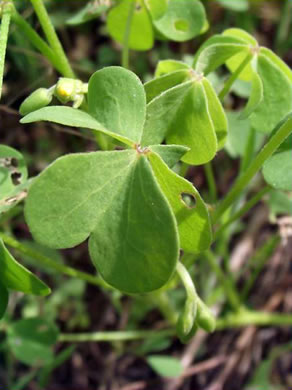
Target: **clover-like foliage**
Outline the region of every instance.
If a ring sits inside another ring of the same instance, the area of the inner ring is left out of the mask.
[[[133,73],[120,67],[109,67],[95,73],[89,81],[88,98],[89,113],[67,107],[46,107],[32,113],[23,118],[23,123],[45,120],[72,126],[89,128],[110,136],[125,145],[126,150],[74,154],[59,158],[36,178],[30,187],[25,208],[26,220],[35,239],[48,246],[56,248],[67,248],[75,246],[89,238],[89,249],[91,258],[103,278],[112,286],[128,293],[142,293],[152,291],[161,287],[169,280],[175,270],[180,248],[195,253],[205,250],[211,244],[211,229],[207,207],[192,184],[171,171],[168,166],[174,165],[189,149],[179,145],[160,145],[156,140],[156,133],[161,133],[159,137],[164,137],[165,129],[158,126],[153,130],[149,131],[149,124],[145,126],[146,112],[146,98],[143,85]],[[182,194],[189,194],[196,202],[195,207],[188,206],[184,201]]]
[[[185,145],[189,147],[190,151],[183,156],[182,160],[187,163],[195,165],[203,164],[213,159],[218,149],[222,148],[226,140],[228,128],[227,120],[222,106],[210,82],[200,73],[183,63],[171,60],[165,60],[160,62],[156,71],[156,78],[145,84],[148,104],[146,124],[146,129],[142,144],[147,143],[149,138],[160,144],[165,137],[167,143]]]
[[[239,75],[238,78],[252,83],[252,87],[250,98],[242,117],[246,117],[250,116],[251,124],[254,129],[261,132],[270,133],[275,127],[292,109],[292,71],[279,57],[270,50],[264,47],[259,46],[256,40],[245,31],[235,28],[227,29],[223,34],[213,36],[203,44],[195,57],[193,66],[196,71],[202,72],[206,75],[216,69],[221,65],[226,64],[232,72],[236,71],[245,58],[250,57],[250,62]]]
[[[207,25],[206,14],[203,6],[199,0],[135,0],[135,8],[133,13],[129,41],[129,48],[136,50],[147,50],[153,47],[155,35],[162,39],[169,39],[175,41],[184,41],[189,40],[200,34]],[[111,36],[120,43],[124,43],[124,39],[130,8],[133,4],[133,0],[122,0],[108,12],[107,23],[108,30]]]
[[[142,51],[152,49],[155,39],[165,40],[167,39],[180,42],[189,40],[204,32],[208,27],[205,10],[201,2],[197,0],[125,0],[114,1],[109,0],[102,3],[90,2],[85,5],[81,10],[67,21],[67,24],[74,25],[85,23],[100,16],[103,12],[107,14],[106,20],[108,32],[112,38],[122,44],[124,44],[125,36],[128,31],[129,35],[129,39],[128,44],[130,49]],[[130,29],[128,29],[129,16],[130,14]],[[134,7],[132,13],[131,8]]]

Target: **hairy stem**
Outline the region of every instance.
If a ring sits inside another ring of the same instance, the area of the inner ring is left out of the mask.
[[[129,43],[131,30],[132,22],[136,5],[135,0],[132,0],[130,6],[128,15],[126,25],[123,42],[122,57],[122,65],[123,67],[128,69],[129,67]]]
[[[75,74],[71,67],[63,48],[59,39],[57,35],[54,27],[50,19],[47,11],[44,5],[43,0],[30,0],[38,17],[40,23],[48,41],[57,58],[60,67],[64,76],[70,78],[75,78]]]
[[[228,208],[234,203],[251,180],[257,173],[262,167],[264,163],[278,148],[285,139],[289,136],[292,131],[292,115],[290,114],[283,124],[279,128],[266,144],[246,170],[239,178],[236,182],[231,190],[215,210],[212,218],[214,223],[216,223]]]
[[[4,2],[0,3],[0,16],[2,16],[1,20],[0,33],[0,98],[1,100],[2,92],[3,80],[4,74],[5,60],[7,44],[9,32],[9,28],[11,19],[12,11],[12,4],[10,0],[6,1],[6,0]]]

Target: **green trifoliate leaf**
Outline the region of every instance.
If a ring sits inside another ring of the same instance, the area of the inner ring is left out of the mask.
[[[252,89],[250,99],[243,116],[246,117],[251,115],[252,125],[257,131],[270,132],[283,117],[292,110],[292,72],[286,64],[278,57],[268,49],[259,46],[256,40],[250,35],[244,31],[236,28],[227,29],[222,35],[215,36],[206,41],[195,56],[194,67],[198,71],[207,74],[225,63],[233,73],[249,56],[253,56],[250,61],[239,75],[239,79],[252,82]],[[284,89],[286,93],[283,96]]]
[[[205,92],[208,104],[208,109],[213,123],[217,138],[218,144],[218,149],[221,149],[224,145],[226,141],[228,132],[228,124],[226,115],[221,103],[216,94],[211,84],[205,77],[202,82],[204,87]]]
[[[162,60],[160,61],[159,61],[155,71],[155,76],[156,78],[179,70],[187,70],[191,68],[186,64],[183,62],[175,60]]]
[[[120,290],[130,293],[142,293],[152,291],[161,287],[169,280],[175,268],[178,257],[179,246],[175,220],[169,206],[154,177],[149,163],[145,157],[141,156],[135,163],[128,182],[120,191],[119,196],[107,211],[97,225],[90,238],[89,247],[92,260],[103,277],[108,283]],[[115,223],[112,222],[115,215]]]
[[[53,248],[68,248],[79,244],[86,240],[95,227],[98,216],[102,213],[103,203],[109,202],[116,193],[133,165],[135,158],[134,149],[120,152],[87,153],[67,155],[58,159],[39,175],[32,184],[26,202],[25,209],[26,217],[31,231],[37,241]],[[112,193],[113,186],[117,189]]]
[[[1,283],[0,284],[0,320],[1,320],[5,313],[8,305],[9,297],[8,291],[6,287]]]
[[[178,257],[179,246],[176,222],[167,200],[159,188],[148,163],[141,151],[128,150],[119,152],[101,152],[85,154],[70,155],[59,159],[43,172],[34,182],[30,189],[25,208],[26,218],[32,233],[37,241],[54,248],[66,248],[75,246],[90,236],[90,252],[92,260],[107,283],[123,291],[130,293],[140,293],[158,289],[166,283],[174,271]]]
[[[191,39],[200,34],[205,25],[206,17],[205,11],[203,6],[198,0],[169,0],[167,9],[160,18],[156,18],[153,20],[153,24],[160,33],[169,39],[176,41],[185,41]]]
[[[179,377],[183,372],[183,367],[180,361],[177,359],[173,357],[161,355],[151,355],[147,357],[147,361],[148,363],[155,372],[159,375],[163,377],[167,377],[172,378]]]
[[[47,121],[73,127],[85,128],[95,130],[118,140],[126,144],[131,146],[134,142],[128,138],[118,134],[105,129],[103,125],[96,120],[90,115],[83,111],[75,109],[70,107],[60,106],[49,106],[51,107],[46,107],[29,114],[20,120],[21,123],[28,123],[42,121]]]
[[[0,282],[7,288],[12,290],[19,291],[24,293],[29,294],[44,296],[49,294],[50,290],[45,284],[29,271],[17,262],[9,252],[4,245],[2,239],[0,239]]]
[[[156,97],[169,89],[181,84],[182,83],[189,80],[191,77],[191,70],[187,69],[182,70],[178,70],[160,77],[154,79],[144,84],[147,100],[147,104]]]
[[[257,130],[267,133],[270,133],[274,128],[292,109],[292,84],[284,72],[265,55],[260,52],[257,63],[257,71],[263,85],[263,97],[262,101],[250,117],[252,126]]]
[[[189,151],[189,148],[183,146],[177,145],[154,145],[149,147],[150,150],[158,154],[166,164],[167,166],[171,168],[181,159],[183,155]]]
[[[246,45],[248,49],[254,52],[254,61],[256,61],[256,54],[258,53],[259,47],[257,42],[254,37],[249,34],[245,31],[237,28],[231,28],[223,31],[223,36],[227,36],[235,38],[242,41],[242,44]],[[227,60],[226,64],[232,73],[236,70],[245,59],[248,52],[244,51],[241,53],[239,53]],[[253,79],[254,69],[253,69],[252,60],[243,70],[239,75],[238,79],[246,81],[249,81]]]
[[[149,157],[156,178],[161,188],[168,200],[176,217],[180,238],[180,247],[187,252],[194,253],[199,253],[209,248],[212,240],[212,234],[209,214],[206,206],[197,191],[190,182],[179,176],[169,169],[159,156],[155,153],[151,153]],[[195,206],[190,208],[184,201],[182,196],[187,194],[193,198],[195,202]]]
[[[263,174],[265,179],[268,184],[277,189],[287,191],[292,191],[292,149],[276,153],[271,157],[267,160],[263,167]]]
[[[208,107],[208,100],[202,82],[202,78],[198,77],[192,80],[170,89],[158,96],[149,103],[147,107],[147,117],[142,142],[143,145],[156,144],[160,144],[165,137],[168,144],[186,145],[191,150],[183,156],[182,161],[196,165],[203,164],[210,160],[215,156],[217,149],[217,140],[214,125],[211,118]]]
[[[43,319],[37,318],[30,318],[18,321],[9,326],[8,333],[8,344],[16,358],[20,361],[28,365],[37,366],[43,366],[52,363],[54,358],[52,347],[57,341],[59,332],[55,325]]]
[[[107,129],[124,137],[128,138],[136,143],[140,143],[144,126],[146,111],[146,100],[143,85],[135,74],[121,67],[108,67],[94,73],[89,81],[88,92],[88,99],[89,113]]]
[[[148,50],[152,48],[153,44],[153,30],[151,18],[142,0],[135,0],[135,7],[132,19],[130,32],[129,47],[134,50]],[[128,16],[134,0],[121,0],[118,5],[111,9],[107,17],[107,25],[110,35],[117,41],[123,44],[128,18]]]
[[[193,66],[197,72],[207,74],[215,70],[220,66],[224,64],[229,59],[239,53],[243,53],[243,55],[247,55],[249,51],[248,45],[240,39],[231,36],[215,35],[209,39],[201,46],[199,50],[195,56]]]

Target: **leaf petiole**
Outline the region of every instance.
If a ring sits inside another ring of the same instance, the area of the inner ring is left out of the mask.
[[[10,22],[11,21],[12,9],[12,4],[11,0],[2,0],[2,2],[0,2],[0,16],[2,16],[0,30],[0,100],[1,98],[2,92],[3,78],[4,72],[5,58],[8,38]]]
[[[129,9],[129,11],[127,19],[123,42],[122,57],[122,66],[127,69],[129,68],[129,43],[131,31],[132,22],[136,5],[135,0],[132,0]]]
[[[57,35],[54,27],[50,19],[44,4],[42,0],[31,0],[31,2],[48,41],[51,47],[54,52],[60,68],[62,68],[62,72],[65,77],[71,78],[75,78],[75,74],[71,67],[60,41]]]
[[[239,178],[236,182],[231,190],[215,210],[212,219],[214,224],[217,223],[226,210],[233,204],[240,195],[244,189],[252,179],[262,167],[264,163],[278,148],[285,139],[289,136],[292,131],[292,116],[290,113],[282,123],[282,125],[279,125],[278,129],[274,135],[270,139],[258,154],[250,165],[247,169]]]

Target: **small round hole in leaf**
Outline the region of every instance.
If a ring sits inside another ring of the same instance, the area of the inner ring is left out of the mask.
[[[176,29],[177,30],[181,32],[187,32],[189,29],[189,22],[187,20],[183,19],[179,19],[177,20],[176,20],[174,24]]]
[[[15,186],[20,184],[21,182],[21,180],[22,174],[18,172],[13,172],[11,175],[11,179],[13,183]]]
[[[17,168],[19,164],[17,159],[15,158],[11,158],[11,166],[15,168]]]
[[[186,193],[182,193],[181,195],[181,199],[183,203],[184,203],[187,208],[192,209],[196,207],[196,199],[194,195],[192,194]]]

